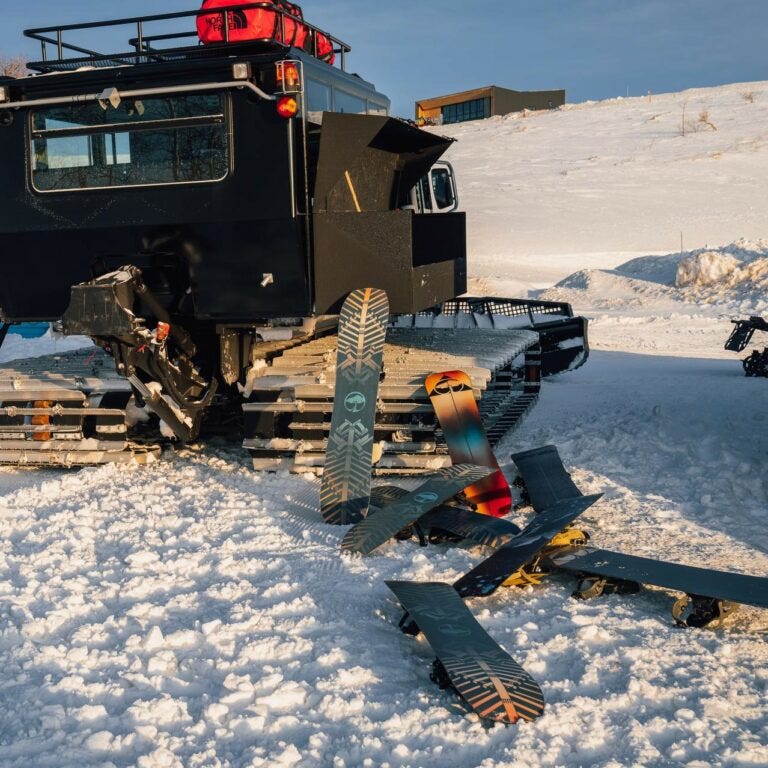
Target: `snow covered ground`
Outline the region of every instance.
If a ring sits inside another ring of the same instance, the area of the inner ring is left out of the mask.
[[[257,475],[237,448],[218,445],[175,453],[152,467],[95,467],[80,471],[0,469],[0,515],[5,533],[0,548],[0,767],[131,766],[143,768],[278,766],[487,768],[768,766],[768,613],[745,608],[720,632],[678,630],[668,614],[674,596],[659,590],[583,603],[571,600],[572,580],[557,576],[536,589],[507,590],[468,603],[480,622],[543,685],[547,714],[533,724],[486,730],[429,680],[430,651],[423,641],[401,635],[396,626],[400,613],[383,579],[454,580],[489,553],[477,546],[419,548],[415,542],[390,543],[365,560],[338,554],[343,530],[319,523],[317,480],[285,475]],[[768,312],[768,161],[768,83],[755,83],[669,95],[572,106],[554,113],[494,120],[453,128],[462,141],[452,151],[471,224],[473,290],[512,296],[526,291],[567,302],[591,318],[592,358],[583,369],[545,382],[540,404],[517,433],[506,438],[499,456],[551,442],[557,445],[581,490],[606,494],[582,519],[598,546],[768,576],[768,392],[766,380],[745,379],[737,356],[722,350],[732,316]],[[677,135],[683,102],[694,123],[705,110],[714,126]],[[3,360],[62,344],[49,338],[3,350]],[[694,283],[676,287],[679,263],[690,257],[699,268]]]

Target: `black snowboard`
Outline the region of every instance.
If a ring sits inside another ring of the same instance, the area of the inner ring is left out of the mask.
[[[403,581],[387,581],[387,585],[422,631],[437,657],[431,678],[443,688],[452,687],[473,711],[486,721],[510,724],[523,720],[533,720],[544,712],[544,699],[540,687],[532,677],[509,656],[482,628],[453,588],[444,583],[419,583]]]
[[[603,494],[595,494],[562,501],[537,515],[527,527],[516,537],[498,549],[489,557],[454,583],[455,590],[461,597],[490,595],[521,567],[531,562],[552,539],[599,499]]]
[[[386,292],[377,289],[368,288],[353,291],[344,302],[339,319],[336,376],[333,413],[327,446],[320,493],[322,514],[325,521],[332,524],[345,524],[359,521],[365,516],[369,503],[376,405],[389,312]]]
[[[572,481],[563,464],[557,449],[553,444],[512,455],[512,459],[517,467],[524,482],[530,502],[536,513],[550,508],[559,502],[581,496],[582,494]]]
[[[353,526],[346,534],[342,542],[342,549],[347,551],[368,554],[417,520],[427,512],[461,492],[465,488],[494,471],[490,468],[471,465],[458,465],[440,470],[419,487],[400,500],[382,509],[371,508],[367,517]]]
[[[691,599],[692,612],[686,621],[689,626],[703,626],[713,620],[721,618],[722,606],[718,606],[711,601],[725,601],[768,608],[768,577],[758,577],[666,562],[589,547],[571,547],[554,551],[546,557],[547,565],[573,573],[596,576],[608,580],[605,584],[597,581],[587,585],[576,595],[584,597],[595,596],[606,591],[637,591],[630,588],[632,583],[652,585],[684,593]]]

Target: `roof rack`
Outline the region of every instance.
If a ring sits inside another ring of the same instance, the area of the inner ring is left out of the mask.
[[[40,73],[73,70],[81,66],[120,66],[195,58],[213,55],[235,47],[239,50],[258,48],[262,50],[266,46],[288,49],[289,45],[273,40],[259,40],[240,42],[229,42],[230,14],[243,10],[265,9],[277,13],[285,39],[286,20],[294,24],[297,18],[287,13],[284,8],[269,2],[240,3],[218,8],[129,17],[104,21],[30,29],[24,31],[25,36],[41,43],[42,61],[28,63],[29,68]],[[202,46],[199,42],[191,45],[177,45],[182,41],[199,38],[196,31],[162,32],[157,27],[174,20],[183,20],[210,15],[221,15],[225,43]],[[105,31],[117,27],[131,27],[132,31],[127,43],[132,50],[126,52],[105,54],[70,41],[73,34],[101,30]],[[331,40],[334,52],[339,55],[339,67],[346,70],[346,55],[351,52],[351,47],[328,33],[302,20],[301,22],[312,34],[308,36],[315,49],[308,51],[317,56],[318,34]],[[50,58],[50,46],[54,46],[56,57]],[[66,54],[80,54],[71,57]]]

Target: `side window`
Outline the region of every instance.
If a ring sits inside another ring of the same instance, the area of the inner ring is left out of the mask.
[[[432,186],[436,205],[439,210],[450,208],[455,204],[455,197],[450,175],[447,169],[443,168],[436,168],[431,172]]]
[[[431,197],[429,189],[429,175],[426,175],[419,180],[419,201],[421,204],[424,212],[431,211],[432,207]]]
[[[366,102],[364,99],[339,89],[334,89],[335,103],[334,111],[339,113],[360,114],[366,114]]]
[[[48,107],[31,113],[31,170],[33,187],[41,192],[128,186],[138,186],[218,181],[228,176],[230,155],[228,121],[225,97],[221,95],[194,95],[140,100],[126,100],[116,108],[103,109],[98,103],[92,103]]]
[[[324,83],[308,78],[306,82],[307,117],[310,121],[318,124],[322,122],[322,113],[332,111],[332,95],[330,86]]]

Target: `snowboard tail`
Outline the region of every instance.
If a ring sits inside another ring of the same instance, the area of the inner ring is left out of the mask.
[[[452,687],[469,707],[485,721],[513,724],[521,720],[532,720],[543,714],[545,704],[542,692],[537,682],[494,641],[476,620],[454,589],[449,584],[388,581],[387,585],[418,626],[437,656],[431,677],[442,688]]]
[[[565,468],[555,445],[548,445],[542,447],[514,454],[511,457],[517,467],[525,486],[529,501],[536,512],[541,512],[565,500],[576,498],[582,495]]]

